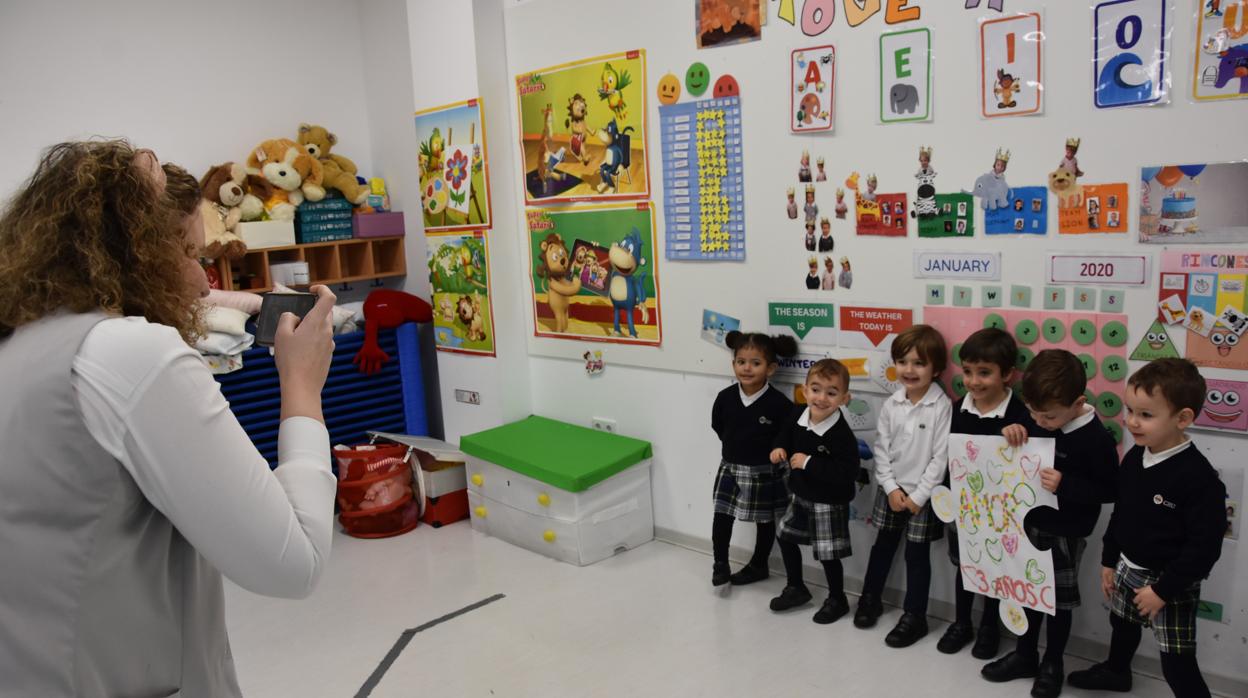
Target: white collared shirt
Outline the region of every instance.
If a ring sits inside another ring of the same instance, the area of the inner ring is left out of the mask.
[[[975,407],[972,395],[968,392],[963,399],[960,408],[961,411],[968,412],[981,418],[999,418],[1004,416],[1012,396],[1012,389],[1007,388],[1003,399],[997,406],[987,413],[982,413]]]
[[[841,416],[840,409],[833,410],[832,414],[823,420],[813,424],[810,421],[810,409],[808,406],[798,419],[798,425],[806,428],[821,437],[838,422]],[[809,462],[811,455],[808,454],[806,459],[803,463],[804,468]]]
[[[942,482],[947,464],[947,447],[951,421],[952,403],[939,386],[933,382],[918,403],[911,403],[904,388],[897,390],[881,407],[877,425],[877,436],[874,451],[876,481],[888,495],[900,488],[920,507],[930,499],[932,489]]]
[[[762,388],[752,395],[747,395],[738,382],[738,390],[741,401],[744,407],[749,407],[760,398],[770,388],[770,384],[765,384]]]
[[[1064,434],[1069,434],[1092,422],[1095,417],[1095,409],[1090,405],[1084,404],[1083,411],[1080,416],[1073,419],[1060,427],[1060,431]]]
[[[1180,444],[1164,451],[1154,454],[1150,449],[1145,448],[1142,455],[1142,468],[1147,469],[1159,464],[1177,454],[1193,444],[1190,438]],[[1121,560],[1129,567],[1136,569],[1146,569],[1146,568],[1133,562],[1124,554],[1120,553]]]

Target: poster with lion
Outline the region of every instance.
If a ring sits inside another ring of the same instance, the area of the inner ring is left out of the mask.
[[[421,200],[425,231],[485,229],[491,228],[491,209],[484,115],[481,99],[471,99],[415,112],[415,123],[419,147],[418,161],[420,172]]]
[[[645,51],[636,50],[567,63],[515,76],[526,204],[649,199],[650,187],[646,150],[647,89]]]
[[[661,327],[658,267],[652,203],[638,202],[527,209],[535,331],[536,336],[658,346],[661,342]]]
[[[467,232],[449,232],[431,233],[426,236],[429,274],[434,313],[434,332],[436,348],[441,351],[495,356],[495,340],[489,280],[489,262],[487,236],[483,230]]]

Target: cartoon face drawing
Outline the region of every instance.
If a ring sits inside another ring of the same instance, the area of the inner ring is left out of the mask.
[[[1198,366],[1237,369],[1248,369],[1248,342],[1241,341],[1241,337],[1222,327],[1216,327],[1206,337],[1194,332],[1188,332],[1186,357]]]
[[[702,95],[710,84],[710,72],[706,65],[700,62],[695,62],[687,69],[686,78],[686,86],[690,94],[694,96],[698,96]]]
[[[1219,355],[1224,357],[1229,356],[1234,347],[1238,345],[1240,337],[1232,332],[1219,329],[1210,333],[1209,340],[1211,344],[1215,347]]]
[[[736,79],[730,75],[724,75],[717,80],[714,86],[714,97],[721,98],[739,96],[739,86]]]
[[[681,90],[680,81],[675,75],[668,73],[661,78],[658,83],[658,97],[661,104],[668,105],[676,103],[680,96]]]
[[[1229,430],[1248,431],[1248,404],[1243,404],[1248,397],[1248,383],[1237,381],[1212,379],[1207,381],[1207,391],[1205,403],[1200,414],[1195,421],[1195,425]]]

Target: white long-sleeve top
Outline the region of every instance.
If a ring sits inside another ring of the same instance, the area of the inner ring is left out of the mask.
[[[329,558],[336,481],[330,469],[328,434],[324,424],[307,417],[289,417],[279,426],[279,467],[272,471],[236,420],[214,379],[199,357],[171,328],[128,317],[103,320],[90,331],[74,359],[71,379],[86,427],[94,439],[126,468],[144,495],[215,568],[240,586],[259,594],[290,598],[306,597],[313,589]]]
[[[877,483],[889,494],[900,487],[920,507],[930,499],[932,489],[943,481],[947,466],[947,449],[952,413],[951,401],[937,384],[933,383],[918,403],[912,403],[906,396],[904,388],[898,390],[885,401],[878,418],[874,460]]]

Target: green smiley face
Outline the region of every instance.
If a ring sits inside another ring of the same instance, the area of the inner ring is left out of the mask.
[[[709,69],[702,62],[694,62],[688,69],[686,75],[686,86],[688,91],[691,95],[698,96],[702,95],[710,85],[710,76]]]

